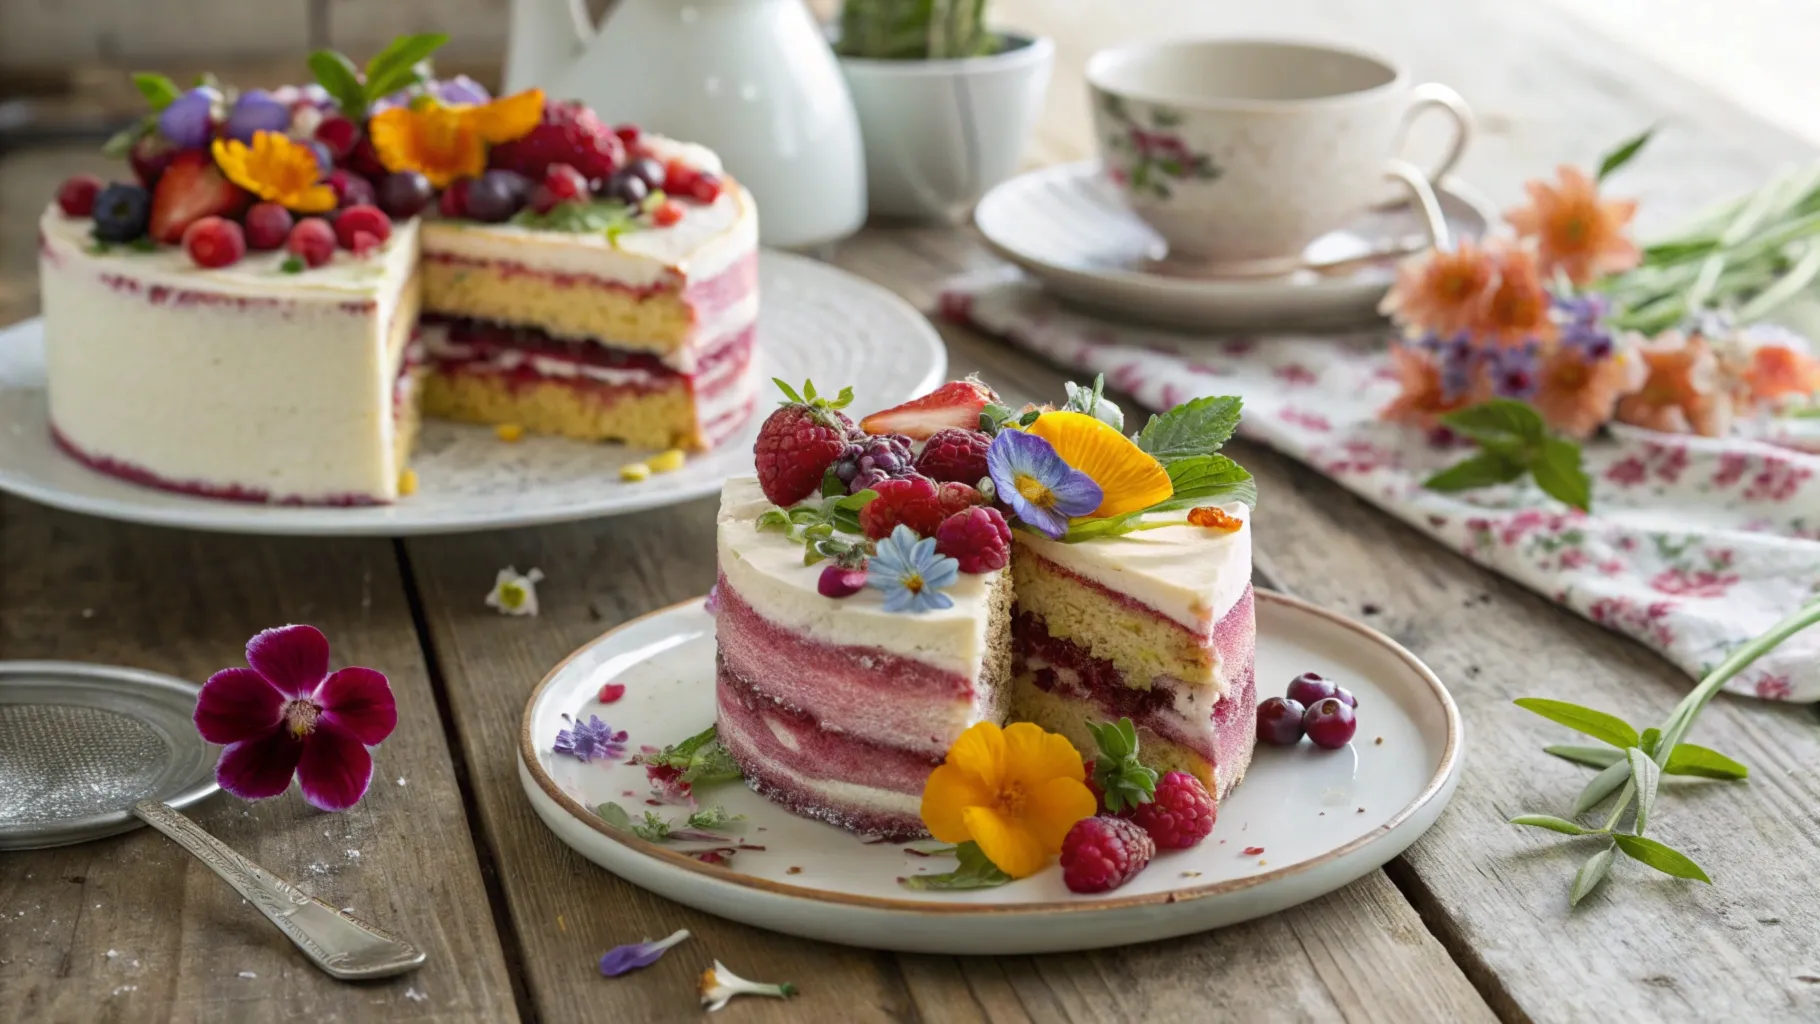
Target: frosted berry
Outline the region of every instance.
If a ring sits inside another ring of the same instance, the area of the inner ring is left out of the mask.
[[[294,224],[285,247],[290,253],[303,261],[306,266],[313,268],[327,264],[332,258],[337,245],[337,239],[334,231],[327,221],[320,218],[307,218]]]
[[[656,226],[663,227],[673,226],[683,218],[684,212],[682,206],[673,200],[666,199],[651,214],[652,221]]]
[[[1350,691],[1343,687],[1335,686],[1333,696],[1356,710],[1358,703],[1354,694]]]
[[[1296,677],[1289,685],[1285,696],[1307,707],[1321,700],[1335,695],[1337,685],[1312,671]]]
[[[1292,746],[1299,742],[1304,732],[1303,720],[1306,712],[1305,706],[1297,700],[1281,697],[1271,697],[1259,703],[1257,709],[1257,739],[1266,744],[1276,746]]]
[[[965,511],[955,513],[942,521],[935,534],[938,553],[957,559],[961,572],[982,573],[1003,569],[1009,562],[1011,546],[1010,528],[996,508],[971,507]]]
[[[934,537],[946,517],[940,503],[937,486],[925,476],[912,476],[905,478],[885,480],[872,487],[879,496],[860,509],[859,519],[862,530],[867,537],[876,540],[889,536],[898,524],[905,525],[921,537]]]
[[[850,388],[832,400],[818,395],[810,382],[806,382],[801,393],[777,380],[787,399],[762,424],[754,449],[757,476],[763,493],[772,503],[786,507],[819,492],[827,469],[845,448],[854,425],[840,410],[851,398]]]
[[[981,431],[957,428],[939,429],[929,437],[916,461],[916,470],[938,481],[953,481],[973,485],[988,475],[986,457],[991,439]]]
[[[96,199],[103,187],[102,181],[96,176],[89,174],[78,174],[67,179],[60,185],[57,195],[58,205],[66,216],[77,218],[89,217],[92,213]]]
[[[205,268],[218,268],[232,265],[244,257],[246,250],[246,240],[240,224],[215,216],[207,216],[192,222],[182,234],[182,244],[192,261]]]
[[[865,569],[850,568],[837,564],[830,564],[824,568],[818,580],[818,591],[822,596],[838,599],[847,597],[865,588],[867,576]]]
[[[451,182],[442,192],[438,198],[438,211],[442,217],[456,219],[467,217],[467,196],[474,179],[464,179]]]
[[[435,198],[435,191],[428,178],[419,172],[411,171],[393,172],[381,180],[377,191],[378,207],[394,220],[407,219],[421,213]]]
[[[1354,709],[1334,696],[1319,701],[1309,707],[1305,715],[1303,725],[1309,739],[1317,745],[1327,749],[1338,749],[1347,745],[1355,734],[1357,724]]]
[[[245,220],[245,233],[248,246],[253,250],[269,251],[283,248],[293,228],[294,218],[286,208],[276,203],[262,202],[253,205],[248,211]]]
[[[355,236],[362,233],[370,235],[379,243],[383,243],[389,239],[392,227],[391,222],[384,212],[371,205],[359,205],[342,210],[335,220],[334,228],[337,239],[344,248],[355,249]]]
[[[362,138],[361,128],[350,119],[337,114],[324,117],[317,126],[313,137],[327,146],[333,158],[338,162],[347,159],[352,154]]]
[[[1200,843],[1213,830],[1217,815],[1215,800],[1198,778],[1185,772],[1173,771],[1165,774],[1157,781],[1152,801],[1141,804],[1129,812],[1130,819],[1141,827],[1161,849],[1187,849]]]
[[[1102,815],[1083,819],[1075,823],[1064,838],[1060,860],[1065,884],[1075,893],[1096,893],[1115,889],[1136,875],[1149,863],[1155,852],[1154,840],[1141,828],[1124,818]]]
[[[848,493],[853,494],[872,487],[883,480],[911,476],[913,459],[910,439],[900,435],[860,436],[852,438],[835,461],[832,467],[837,479],[847,486]]]
[[[96,239],[105,242],[129,242],[144,236],[147,231],[151,197],[146,189],[135,185],[111,184],[98,194],[91,208],[94,220],[93,233]]]
[[[984,497],[977,489],[966,484],[951,481],[938,484],[938,494],[941,505],[945,514],[952,515],[974,506],[986,504]]]
[[[345,209],[356,206],[372,206],[376,201],[376,194],[372,184],[365,178],[349,170],[337,169],[327,175],[326,182],[336,195],[338,208]]]

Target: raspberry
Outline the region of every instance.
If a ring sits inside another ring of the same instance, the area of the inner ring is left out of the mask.
[[[1165,774],[1157,781],[1151,802],[1138,805],[1128,816],[1146,832],[1160,849],[1185,849],[1199,844],[1214,829],[1217,813],[1215,801],[1198,779],[1184,772],[1174,771]]]
[[[805,382],[801,394],[780,381],[776,382],[788,399],[763,422],[754,449],[757,474],[765,498],[780,506],[789,506],[818,492],[825,473],[844,449],[855,427],[840,410],[851,397],[850,389],[837,399],[819,398],[811,382]]]
[[[330,261],[336,248],[337,242],[334,229],[322,218],[307,218],[297,222],[291,231],[286,244],[288,251],[299,258],[310,268],[319,267]]]
[[[91,174],[78,174],[64,181],[58,190],[57,201],[64,214],[70,217],[89,217],[93,210],[96,198],[103,187],[102,180]]]
[[[392,225],[390,219],[376,207],[368,205],[346,207],[335,219],[334,228],[337,239],[344,248],[355,249],[356,235],[364,233],[372,236],[377,243],[383,243],[389,239]]]
[[[609,177],[625,160],[625,147],[620,138],[589,109],[579,102],[545,103],[541,123],[519,138],[493,146],[489,154],[489,167],[516,171],[534,181],[542,181],[551,164],[569,164],[586,179],[599,179]]]
[[[1103,815],[1083,819],[1075,823],[1064,839],[1060,858],[1065,885],[1075,893],[1095,893],[1115,889],[1133,877],[1148,864],[1155,851],[1155,843],[1145,831],[1128,820]]]
[[[370,206],[376,203],[376,192],[372,184],[368,179],[347,170],[338,169],[330,172],[326,179],[328,184],[336,195],[338,208],[344,209],[362,205]]]
[[[248,210],[245,220],[245,233],[249,247],[255,250],[275,250],[283,247],[293,227],[294,219],[290,212],[282,206],[275,203],[262,202],[254,205]]]
[[[968,573],[983,573],[1003,569],[1009,562],[1011,543],[1010,530],[1001,513],[993,508],[970,507],[965,511],[955,513],[943,521],[936,531],[937,551],[958,561],[960,571]]]
[[[916,461],[918,471],[938,481],[953,481],[974,486],[988,475],[986,457],[991,439],[979,431],[956,428],[945,428],[937,431],[929,437]]]
[[[184,230],[182,243],[186,251],[197,265],[208,268],[224,267],[239,261],[246,252],[246,240],[239,224],[216,216],[197,219]]]
[[[912,476],[904,478],[884,480],[872,486],[879,496],[859,511],[860,524],[867,537],[876,540],[886,538],[900,522],[922,537],[934,536],[946,517],[941,506],[937,486],[925,476]]]
[[[951,516],[974,506],[985,504],[984,496],[976,489],[964,483],[948,482],[940,484],[938,491],[939,500],[945,515]]]

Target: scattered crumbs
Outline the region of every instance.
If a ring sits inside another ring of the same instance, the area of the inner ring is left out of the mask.
[[[1253,846],[1242,849],[1242,855],[1247,856],[1256,856],[1264,853],[1264,848],[1260,846]]]
[[[330,838],[331,834],[328,830],[324,830],[321,835],[325,838]]]
[[[358,860],[361,856],[361,852],[357,849],[350,848],[344,851],[347,859],[352,860]]]
[[[556,919],[559,931],[566,933],[566,917],[559,913]]]
[[[627,789],[622,791],[622,796],[630,798],[636,796],[635,791]]]
[[[1481,672],[1480,666],[1475,664],[1466,666],[1466,672],[1469,677],[1476,678]]]
[[[1384,741],[1383,736],[1379,736],[1374,739],[1374,745],[1382,745]]]
[[[330,873],[332,869],[326,863],[320,862],[314,862],[306,866],[307,873],[319,877]]]
[[[106,958],[113,959],[120,955],[118,951],[110,948],[105,954]]]
[[[1366,813],[1366,809],[1362,806],[1357,808],[1357,813],[1361,814]]]
[[[1261,858],[1257,862],[1258,866],[1267,866],[1267,861]]]
[[[1221,844],[1225,844],[1227,840],[1223,838],[1219,840],[1220,845]]]
[[[764,826],[759,826],[754,830],[761,832],[768,831],[768,828]]]
[[[1380,606],[1368,602],[1361,605],[1361,614],[1368,616],[1378,615],[1381,611]]]
[[[256,972],[243,970],[243,971],[238,972],[237,977],[250,980],[258,978]]]
[[[83,608],[80,613],[83,619],[90,619],[94,617],[96,613],[94,608]]]
[[[136,991],[138,987],[137,985],[124,985],[113,988],[112,995],[118,996],[124,993],[128,993]]]
[[[130,966],[134,968],[140,967],[140,960],[136,959],[130,960]]]
[[[401,776],[396,779],[396,785],[403,787],[407,785],[407,778]]]
[[[423,1002],[428,999],[428,995],[412,986],[407,988],[404,993],[405,998],[417,1002]]]
[[[102,905],[101,903],[97,903],[94,905],[95,909],[101,909]]]
[[[906,882],[906,876],[898,876],[895,880],[900,884]]]
[[[1318,816],[1325,816],[1326,811],[1320,811],[1319,813],[1318,811]]]
[[[1188,878],[1200,877],[1201,872],[1192,870],[1185,870],[1181,872],[1181,877]]]
[[[789,866],[786,870],[787,874],[793,875],[801,873],[803,869],[799,866]]]

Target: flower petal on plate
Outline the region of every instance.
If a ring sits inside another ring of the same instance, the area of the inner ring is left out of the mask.
[[[1020,820],[1006,817],[989,807],[972,807],[963,812],[965,823],[972,837],[989,860],[1013,878],[1023,878],[1040,871],[1048,862],[1052,851]]]
[[[226,748],[217,764],[216,777],[222,788],[234,796],[248,800],[260,800],[280,795],[288,788],[304,751],[303,744],[281,727],[264,736],[233,743]]]
[[[1085,783],[1066,778],[1051,778],[1028,791],[1023,818],[1025,825],[1043,845],[1053,852],[1059,852],[1066,836],[1075,823],[1095,815],[1097,802]]]
[[[288,625],[263,631],[247,642],[246,655],[248,663],[282,693],[291,697],[311,696],[328,674],[330,645],[320,630],[311,625]]]
[[[316,698],[323,708],[322,721],[336,725],[367,746],[377,746],[395,730],[398,718],[395,699],[385,675],[374,669],[356,666],[342,669],[330,675],[317,692]]]
[[[372,758],[365,745],[349,733],[324,722],[304,740],[302,757],[297,767],[299,786],[305,801],[324,811],[342,811],[354,806],[367,791],[373,772]]]
[[[250,668],[227,668],[212,675],[201,689],[192,719],[204,741],[225,745],[264,736],[280,726],[285,698],[262,674]]]

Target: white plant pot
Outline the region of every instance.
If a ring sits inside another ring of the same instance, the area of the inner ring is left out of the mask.
[[[1038,118],[1053,62],[1053,41],[1005,32],[1008,49],[990,56],[947,60],[884,60],[841,56],[839,60],[858,112],[864,144],[869,210],[874,214],[962,222],[985,192],[1016,173],[1026,143]]]

